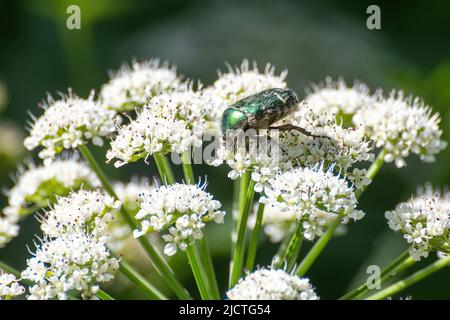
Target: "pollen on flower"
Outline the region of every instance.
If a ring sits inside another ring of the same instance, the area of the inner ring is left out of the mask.
[[[164,253],[170,256],[176,253],[178,248],[184,250],[194,241],[203,237],[202,230],[208,222],[223,223],[225,212],[219,210],[222,204],[218,201],[213,199],[212,195],[204,191],[202,187],[194,185],[176,184],[166,186],[161,186],[157,188],[143,192],[139,203],[140,209],[136,216],[140,224],[140,229],[134,231],[135,238],[147,233],[169,231],[161,236],[167,244],[164,249]]]
[[[361,126],[369,137],[375,141],[377,147],[383,147],[386,151],[385,161],[390,162],[394,161],[397,167],[401,167],[406,164],[405,160],[411,153],[419,156],[422,161],[429,162],[434,162],[436,154],[447,147],[447,142],[441,140],[442,131],[439,127],[440,117],[438,113],[433,114],[431,108],[425,105],[420,98],[405,97],[403,91],[393,91],[386,98],[379,94],[375,103],[369,108],[363,108],[356,112],[353,119],[354,123]]]
[[[362,219],[364,215],[363,211],[356,210],[357,202],[353,189],[346,180],[335,175],[331,169],[326,171],[321,167],[313,168],[298,168],[278,175],[269,181],[265,189],[265,196],[261,197],[260,202],[265,204],[264,221],[266,234],[275,242],[280,241],[288,232],[293,223],[297,221],[301,224],[305,239],[312,240],[317,236],[321,236],[326,230],[330,222],[341,217],[343,223],[347,223],[350,219],[357,220]]]
[[[103,138],[116,131],[116,125],[120,120],[115,111],[105,109],[99,102],[95,101],[93,91],[87,100],[78,97],[69,89],[68,95],[62,95],[59,100],[54,100],[50,95],[47,101],[42,104],[44,111],[43,115],[37,118],[33,117],[33,123],[31,123],[30,134],[24,141],[24,145],[28,150],[32,150],[40,146],[43,148],[39,153],[40,158],[44,159],[46,164],[50,164],[55,155],[60,153],[65,149],[73,149],[90,141],[99,146],[103,146]]]
[[[419,260],[428,256],[431,251],[440,251],[445,254],[450,254],[450,194],[447,190],[442,192],[437,189],[433,189],[430,184],[426,184],[424,188],[419,188],[417,195],[405,202],[398,204],[394,210],[385,212],[385,216],[388,221],[388,225],[392,230],[401,232],[410,246],[409,253],[414,260]]]
[[[0,300],[6,299],[7,300],[25,293],[25,289],[24,287],[20,285],[18,280],[14,275],[4,272],[0,269]]]
[[[161,63],[158,59],[142,62],[133,61],[130,66],[124,65],[117,73],[112,75],[110,81],[102,86],[100,93],[100,99],[103,105],[107,108],[119,111],[133,110],[138,107],[142,107],[149,98],[165,93],[182,90],[184,87],[179,77],[176,72],[176,68],[166,63]]]
[[[37,245],[37,250],[32,258],[27,260],[27,267],[22,273],[22,278],[30,281],[34,283],[29,289],[28,299],[33,300],[44,300],[56,298],[63,300],[67,299],[67,295],[69,291],[74,290],[81,292],[82,299],[89,299],[94,297],[99,288],[99,283],[104,283],[113,279],[115,271],[119,269],[118,259],[112,256],[106,246],[104,237],[94,237],[88,232],[79,231],[77,232],[65,233],[56,238],[46,238]]]
[[[318,300],[319,298],[316,294],[308,279],[304,278],[300,278],[294,275],[291,275],[282,270],[277,270],[262,268],[240,279],[236,286],[229,290],[226,294],[230,300]]]

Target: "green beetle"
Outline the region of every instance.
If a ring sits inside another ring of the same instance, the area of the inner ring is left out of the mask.
[[[268,89],[247,97],[238,101],[225,110],[222,115],[221,128],[222,133],[224,137],[228,130],[236,130],[241,129],[244,131],[250,129],[267,129],[290,130],[296,130],[308,136],[317,137],[323,137],[314,135],[302,128],[289,124],[277,126],[271,126],[276,122],[282,119],[295,111],[298,107],[299,101],[294,91],[290,89],[273,88]]]

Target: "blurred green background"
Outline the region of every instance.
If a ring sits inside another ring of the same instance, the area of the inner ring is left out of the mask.
[[[302,96],[303,88],[328,76],[342,76],[351,84],[355,78],[365,82],[373,89],[380,87],[385,89],[398,88],[422,97],[442,115],[444,135],[449,141],[450,71],[450,1],[444,1],[363,1],[265,1],[137,0],[133,1],[105,0],[68,1],[64,0],[14,1],[1,0],[0,8],[0,100],[3,105],[0,110],[0,185],[10,188],[12,183],[7,173],[13,172],[22,159],[32,155],[24,153],[21,146],[22,131],[28,119],[27,110],[40,114],[36,104],[45,97],[47,92],[56,93],[71,87],[80,95],[87,96],[91,89],[98,89],[108,78],[108,70],[114,70],[132,58],[143,59],[158,57],[175,63],[180,73],[208,84],[217,78],[217,68],[224,69],[224,62],[238,64],[245,58],[257,61],[262,68],[268,61],[275,64],[278,70],[289,69],[288,84]],[[429,181],[437,186],[449,184],[450,178],[450,147],[440,154],[435,164],[424,164],[411,156],[405,169],[397,169],[391,164],[387,164],[362,199],[360,207],[367,213],[366,219],[350,225],[348,233],[333,240],[308,274],[322,298],[337,298],[364,278],[367,265],[378,264],[382,266],[406,248],[402,236],[389,231],[383,213],[411,195],[419,184]],[[450,299],[450,272],[447,268],[404,292],[416,299]],[[22,235],[0,251],[0,258],[22,269],[28,255],[26,245],[31,245],[38,225],[34,218],[23,222]],[[209,231],[209,241],[213,248],[215,264],[223,286],[227,278],[229,254],[229,226],[212,227]],[[196,165],[196,175],[207,175],[210,183],[208,189],[222,201],[229,213],[233,182],[226,179],[226,168],[216,169]],[[117,179],[136,174],[152,177],[156,173],[154,165],[133,164],[117,170],[108,165],[107,171]],[[375,2],[381,7],[381,30],[366,29],[366,7]],[[66,25],[66,9],[72,3],[81,7],[81,30],[67,30]],[[194,284],[181,254],[171,261],[185,283]],[[267,265],[276,247],[262,239],[258,261],[262,265]],[[140,297],[128,291],[118,297]],[[4,206],[6,198],[2,197],[0,205]],[[98,157],[102,157],[102,150],[97,150]]]

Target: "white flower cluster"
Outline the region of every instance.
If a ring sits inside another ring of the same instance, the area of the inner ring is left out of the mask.
[[[110,281],[118,267],[118,260],[111,255],[107,247],[108,235],[108,223],[114,219],[114,211],[120,206],[120,202],[107,195],[102,191],[95,191],[80,190],[65,197],[58,198],[52,209],[45,213],[41,227],[44,237],[37,246],[37,250],[33,257],[27,261],[27,268],[22,273],[22,278],[33,282],[28,299],[66,299],[69,291],[74,290],[80,291],[84,299],[92,298],[98,290],[98,283]]]
[[[316,294],[308,279],[304,278],[300,278],[294,275],[291,275],[282,270],[267,269],[263,268],[256,271],[239,280],[235,287],[229,290],[226,294],[230,300],[318,300],[319,298]]]
[[[210,116],[213,105],[209,104],[209,99],[204,97],[203,92],[196,92],[191,89],[188,89],[182,92],[175,92],[167,94],[162,94],[149,100],[138,114],[137,119],[129,124],[120,128],[117,136],[111,143],[111,148],[107,154],[108,162],[115,158],[118,159],[115,163],[116,167],[145,158],[155,153],[159,153],[166,154],[172,152],[182,153],[188,149],[191,145],[200,145],[202,142],[202,135],[216,125],[212,123]]]
[[[388,163],[394,161],[397,167],[403,167],[406,163],[404,159],[412,153],[418,155],[422,161],[431,162],[435,160],[435,155],[445,148],[447,143],[441,139],[442,131],[439,127],[440,118],[438,113],[432,114],[431,107],[424,105],[422,99],[410,97],[405,97],[403,92],[399,91],[392,91],[390,95],[386,98],[379,94],[375,103],[367,108],[363,108],[356,112],[353,118],[354,124],[362,126],[368,136],[376,142],[377,147],[384,147],[387,152],[385,159]]]
[[[28,150],[32,150],[39,146],[43,147],[39,154],[46,164],[50,164],[56,153],[57,154],[61,153],[64,149],[71,149],[83,144],[90,140],[96,145],[103,146],[103,138],[116,131],[116,125],[120,120],[115,111],[105,109],[100,103],[94,100],[94,96],[92,93],[87,100],[78,97],[69,90],[68,94],[55,101],[50,95],[48,101],[42,106],[45,110],[43,115],[38,118],[33,118],[34,122],[31,126],[30,134],[24,141],[24,145]]]
[[[450,194],[448,191],[442,192],[433,189],[428,183],[423,189],[419,189],[417,196],[413,197],[408,201],[398,204],[394,210],[385,212],[385,216],[391,229],[395,231],[400,231],[411,246],[409,252],[411,256],[414,260],[419,260],[423,257],[427,257],[430,251],[434,250],[443,252],[445,254],[450,254]]]
[[[105,240],[101,237],[95,237],[82,231],[77,232],[66,233],[56,238],[43,240],[33,257],[27,260],[27,267],[22,273],[22,278],[33,282],[36,284],[30,287],[30,294],[27,298],[31,300],[42,299],[50,299],[57,298],[61,300],[67,299],[67,295],[70,290],[75,290],[80,291],[84,299],[94,298],[99,288],[97,283],[108,282],[114,277],[114,273],[119,267],[117,259],[111,256],[105,244]]]
[[[328,76],[323,83],[312,86],[312,90],[307,90],[308,94],[305,100],[312,109],[314,113],[318,115],[327,114],[340,117],[351,116],[357,111],[373,104],[375,99],[370,93],[369,89],[364,83],[356,82],[351,88],[341,79],[334,81]]]
[[[273,242],[280,241],[287,233],[291,225],[297,221],[302,225],[304,239],[312,240],[317,236],[323,235],[329,223],[341,215],[343,223],[347,223],[350,218],[356,221],[364,217],[364,212],[356,210],[357,200],[353,191],[346,180],[333,174],[332,167],[327,172],[318,166],[314,168],[298,168],[278,175],[273,179],[269,180],[265,190],[265,196],[261,197],[260,202],[265,204],[264,223],[266,232]]]
[[[181,80],[177,75],[175,67],[171,67],[166,63],[161,64],[157,59],[144,62],[133,61],[131,66],[125,65],[121,68],[117,74],[113,75],[110,81],[102,86],[100,93],[100,99],[105,107],[119,111],[133,110],[138,107],[142,107],[149,98],[162,94],[179,90],[183,87]]]
[[[141,194],[140,210],[135,217],[141,222],[140,230],[135,230],[134,235],[136,238],[151,232],[160,232],[168,229],[169,234],[164,234],[162,237],[167,243],[164,249],[164,253],[170,256],[175,254],[178,248],[184,250],[196,239],[200,239],[204,236],[202,230],[208,221],[213,221],[217,223],[223,223],[225,212],[219,210],[221,203],[214,199],[212,195],[204,191],[204,187],[176,183],[172,185],[159,187],[145,192]]]
[[[65,197],[60,197],[50,210],[45,213],[41,227],[44,234],[50,237],[58,237],[66,233],[71,233],[83,230],[94,236],[106,235],[108,230],[107,226],[114,218],[114,211],[118,209],[121,204],[103,191],[95,190],[90,191],[86,190],[80,190]]]
[[[95,188],[101,185],[99,180],[86,164],[79,162],[77,156],[73,156],[66,159],[60,159],[56,160],[47,166],[36,166],[32,163],[28,164],[28,168],[21,167],[19,170],[17,181],[13,188],[7,192],[8,198],[8,204],[3,210],[3,215],[0,219],[0,248],[8,242],[17,235],[19,228],[18,224],[20,220],[42,208],[46,207],[55,201],[57,196],[63,196],[67,195],[71,192],[80,188]]]
[[[13,297],[21,295],[25,293],[25,288],[20,285],[17,279],[14,275],[7,273],[5,273],[0,270],[0,300],[5,299],[10,299]]]
[[[72,191],[78,189],[82,186],[85,188],[92,188],[99,187],[100,183],[97,177],[85,163],[79,162],[76,155],[66,159],[60,159],[56,160],[47,166],[37,166],[32,163],[29,164],[27,169],[23,167],[19,169],[17,181],[13,188],[7,192],[8,198],[8,206],[2,211],[6,216],[19,218],[28,215],[31,207],[34,209],[47,206],[56,195],[62,196],[66,195]]]

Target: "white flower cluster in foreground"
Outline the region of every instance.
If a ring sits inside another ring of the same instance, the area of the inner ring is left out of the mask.
[[[214,126],[210,117],[212,105],[209,103],[209,99],[204,97],[201,91],[196,92],[191,89],[188,89],[182,92],[175,92],[156,96],[148,101],[143,108],[138,114],[137,119],[129,124],[120,128],[118,134],[111,143],[111,148],[106,155],[109,162],[113,159],[118,159],[115,163],[116,167],[145,158],[156,153],[166,154],[172,152],[182,153],[193,145],[201,145],[203,134],[208,131]]]
[[[370,107],[361,109],[356,113],[353,119],[356,124],[362,126],[370,138],[375,141],[378,147],[385,147],[387,151],[385,159],[388,163],[394,161],[397,167],[401,167],[405,165],[405,159],[410,153],[417,154],[424,162],[431,162],[435,160],[435,155],[445,148],[447,143],[441,139],[442,131],[439,127],[440,118],[438,113],[432,114],[431,108],[425,105],[421,99],[410,97],[405,97],[403,92],[399,91],[392,91],[390,95],[386,98],[379,96],[377,102]]]
[[[76,290],[81,292],[82,298],[87,299],[94,297],[99,288],[97,283],[107,282],[111,280],[114,276],[115,271],[119,268],[118,260],[110,255],[105,243],[105,239],[101,237],[94,237],[88,233],[81,231],[63,234],[59,237],[52,239],[45,239],[42,241],[33,257],[27,261],[27,267],[22,273],[22,278],[33,282],[36,284],[30,287],[30,294],[27,299],[50,299],[54,298],[63,299],[67,299],[69,290]]]
[[[25,292],[25,288],[20,285],[17,279],[14,275],[8,273],[4,273],[0,268],[0,300],[5,299],[11,299],[12,297],[21,295]]]
[[[32,163],[28,164],[28,168],[21,167],[19,171],[16,184],[7,192],[8,198],[8,204],[3,210],[3,217],[0,217],[0,247],[16,236],[19,229],[18,222],[22,219],[42,208],[46,207],[50,204],[55,201],[57,196],[63,196],[67,195],[71,192],[80,188],[95,188],[100,186],[100,182],[96,176],[85,163],[79,162],[77,156],[72,156],[66,159],[60,159],[53,161],[49,166],[36,166]]]
[[[147,99],[165,93],[176,91],[183,88],[182,83],[176,72],[176,68],[171,66],[167,63],[162,64],[157,60],[152,60],[140,63],[136,61],[132,62],[131,66],[125,65],[115,74],[112,76],[110,81],[102,86],[100,93],[100,99],[106,108],[113,109],[117,111],[121,111],[134,110],[135,108],[143,106]]]
[[[316,294],[308,279],[304,278],[300,278],[294,275],[291,275],[282,270],[275,270],[262,268],[256,271],[239,280],[235,287],[234,287],[227,292],[227,297],[231,300],[318,300],[319,298]]]
[[[27,268],[22,273],[22,278],[33,282],[28,299],[66,299],[69,291],[74,290],[80,291],[83,298],[93,298],[98,290],[98,283],[106,282],[112,279],[118,267],[118,260],[111,255],[107,247],[108,235],[108,223],[114,218],[113,213],[120,205],[119,201],[116,201],[102,191],[95,191],[80,190],[65,197],[59,198],[51,210],[45,213],[41,227],[44,234],[43,239],[36,245],[37,249],[32,258],[27,260]]]
[[[162,186],[145,192],[141,194],[140,209],[136,216],[140,223],[140,230],[134,230],[135,237],[139,237],[146,233],[167,231],[169,232],[161,237],[167,242],[163,252],[170,256],[175,254],[178,248],[184,250],[194,241],[203,237],[202,230],[208,221],[213,221],[217,223],[223,223],[225,212],[219,210],[221,203],[213,199],[212,195],[204,191],[204,187],[176,183],[168,186]]]
[[[442,192],[438,190],[433,190],[432,186],[427,184],[423,189],[419,190],[418,194],[405,202],[398,204],[394,210],[385,213],[390,228],[395,231],[400,231],[411,246],[409,251],[412,258],[419,261],[423,257],[427,257],[430,251],[434,250],[443,252],[447,254],[450,253],[450,194],[448,191]]]
[[[356,210],[357,202],[353,189],[346,180],[333,174],[332,170],[324,171],[322,167],[300,168],[283,173],[268,181],[268,185],[265,189],[265,196],[261,197],[260,202],[265,204],[264,222],[265,226],[265,231],[273,242],[280,241],[287,233],[292,224],[298,221],[302,224],[303,234],[306,239],[312,240],[317,236],[321,236],[326,230],[329,223],[341,216],[343,223],[347,223],[350,218],[356,221],[364,217],[363,211]]]
[[[48,164],[51,162],[55,155],[60,153],[65,149],[72,149],[84,144],[90,140],[96,145],[103,146],[103,138],[116,131],[116,125],[120,120],[115,111],[109,110],[105,108],[98,102],[96,102],[92,93],[87,100],[78,97],[69,90],[69,93],[58,100],[55,100],[49,95],[48,100],[43,106],[45,112],[31,124],[30,134],[24,141],[25,146],[28,150],[32,150],[40,146],[44,149],[39,152],[39,156]]]
[[[80,190],[65,197],[58,198],[57,201],[49,211],[45,212],[41,228],[44,233],[50,237],[58,237],[66,233],[70,233],[84,230],[94,236],[106,235],[108,223],[114,219],[113,211],[119,209],[121,204],[103,191],[95,190],[90,191],[86,190]]]

